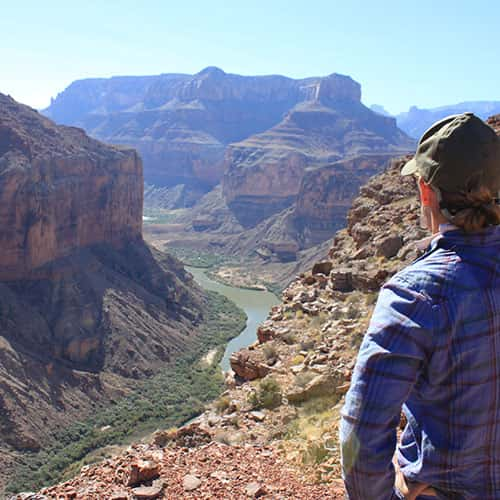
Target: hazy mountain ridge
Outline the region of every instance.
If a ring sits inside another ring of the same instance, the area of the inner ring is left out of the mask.
[[[396,115],[398,126],[403,130],[411,137],[418,138],[435,122],[449,115],[467,112],[472,112],[484,120],[493,115],[500,113],[500,101],[469,101],[455,104],[441,106],[436,108],[424,109],[413,106],[407,111]]]

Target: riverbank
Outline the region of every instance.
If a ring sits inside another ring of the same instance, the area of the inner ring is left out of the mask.
[[[230,369],[230,365],[229,360],[232,353],[250,345],[256,340],[256,332],[258,327],[267,317],[271,308],[280,303],[279,299],[272,293],[268,291],[247,289],[235,287],[221,283],[212,279],[207,274],[207,270],[202,268],[186,266],[186,268],[193,276],[196,282],[206,290],[213,291],[223,295],[234,303],[245,312],[247,319],[246,326],[240,334],[229,342],[226,348],[220,364],[222,370],[226,371]]]
[[[246,321],[245,313],[222,295],[212,292],[207,292],[208,299],[203,330],[191,352],[185,354],[152,378],[139,382],[134,390],[124,397],[110,405],[96,406],[94,414],[68,428],[54,433],[53,438],[40,452],[24,455],[8,486],[8,492],[34,490],[69,478],[77,474],[82,466],[99,461],[112,455],[116,447],[130,442],[159,428],[167,428],[181,425],[204,410],[206,404],[218,397],[225,387],[219,365],[227,342],[244,330]],[[201,360],[214,349],[216,354],[211,355],[214,362],[210,365]]]

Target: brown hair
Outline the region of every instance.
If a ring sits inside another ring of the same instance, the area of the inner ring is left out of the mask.
[[[500,225],[500,207],[497,200],[489,188],[483,186],[479,186],[464,192],[452,193],[441,190],[441,196],[442,200],[440,205],[446,217],[456,226],[467,232],[475,232],[491,225]]]

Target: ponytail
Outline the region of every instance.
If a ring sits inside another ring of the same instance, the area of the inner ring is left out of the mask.
[[[440,206],[443,214],[451,223],[467,232],[476,232],[488,226],[500,224],[500,207],[498,203],[499,200],[495,198],[490,189],[482,186],[463,192],[451,193],[440,190],[441,200]]]

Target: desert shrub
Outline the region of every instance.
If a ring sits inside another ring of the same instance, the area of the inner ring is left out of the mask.
[[[355,304],[350,304],[346,312],[346,317],[349,319],[355,319],[359,317],[360,315],[359,306],[353,305]]]
[[[295,356],[294,356],[291,361],[291,364],[294,366],[298,365],[304,362],[305,358],[303,355],[299,354]]]
[[[249,403],[253,409],[257,409],[266,408],[271,409],[280,405],[282,400],[282,394],[281,389],[277,381],[273,377],[268,377],[260,382],[257,390],[250,393],[248,400]]]
[[[370,292],[365,295],[365,301],[366,305],[370,306],[375,304],[378,298],[378,292]]]
[[[300,387],[304,387],[317,375],[310,371],[306,371],[298,374],[297,375],[294,380],[295,385],[299,386]]]
[[[267,360],[275,359],[279,356],[278,355],[276,348],[273,344],[269,343],[268,343],[263,346],[263,352],[266,359]]]
[[[325,460],[328,455],[328,451],[325,447],[323,442],[318,441],[308,441],[305,449],[302,455],[302,460],[304,464],[310,465],[315,464],[319,464]]]
[[[224,413],[229,407],[230,405],[230,398],[226,396],[220,398],[215,401],[214,406],[215,410],[220,414]]]
[[[300,341],[300,346],[301,350],[306,351],[313,349],[315,345],[315,340],[308,337],[306,337]]]
[[[288,345],[292,345],[296,343],[297,341],[296,335],[295,334],[291,332],[286,332],[288,333],[283,334],[280,338],[284,343]]]

